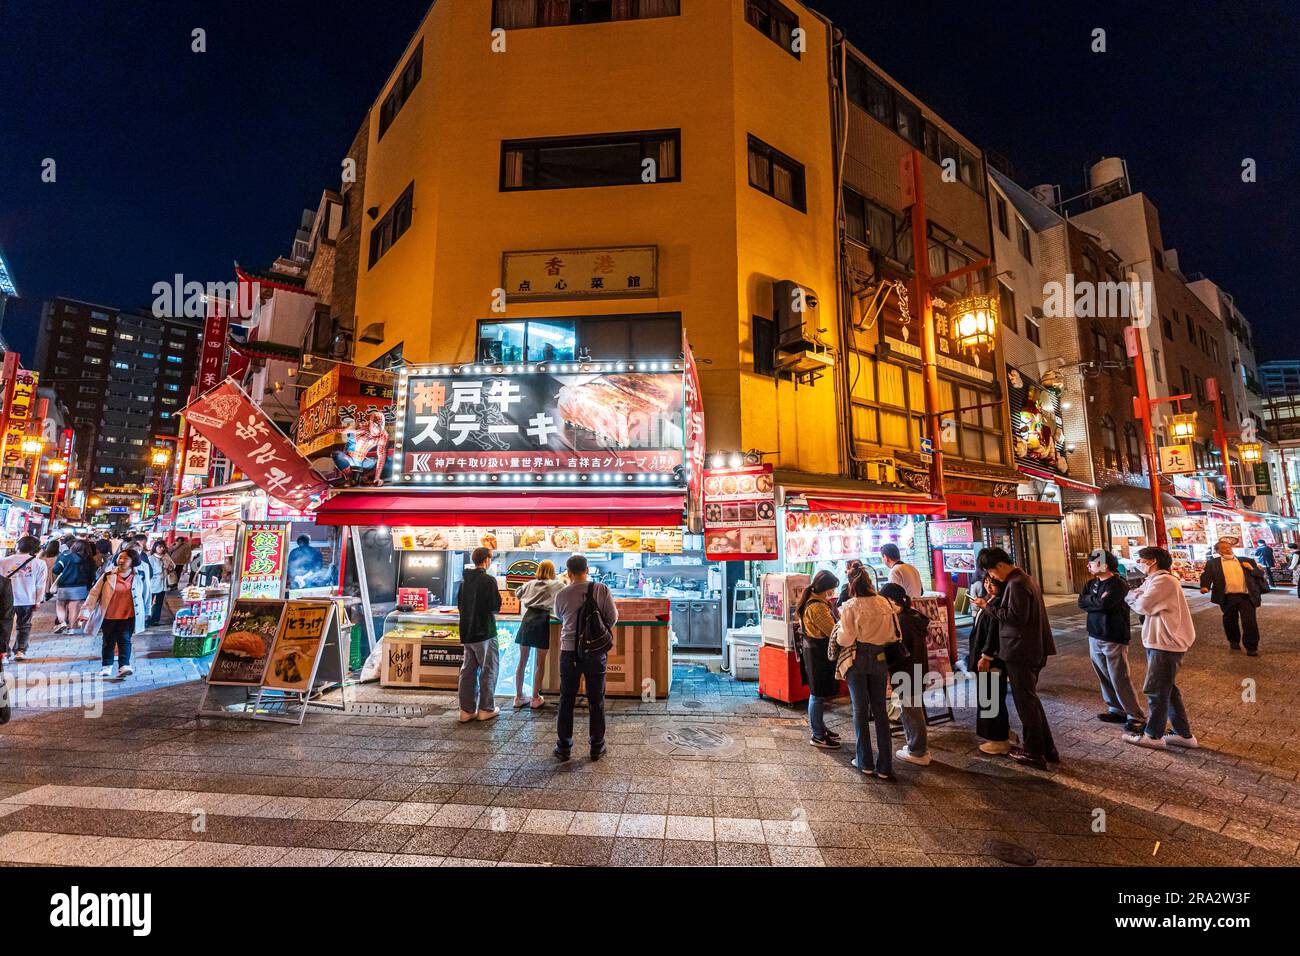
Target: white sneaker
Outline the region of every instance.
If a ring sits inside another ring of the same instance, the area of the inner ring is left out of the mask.
[[[1189,749],[1199,749],[1199,743],[1195,736],[1183,737],[1177,734],[1171,733],[1164,736],[1163,741],[1166,745],[1171,746]]]
[[[111,667],[104,667],[98,672],[98,676],[102,678],[108,678],[112,676],[112,671]]]
[[[1139,734],[1124,734],[1122,738],[1126,743],[1151,749],[1166,749],[1166,745],[1165,740],[1152,738],[1143,733]]]
[[[479,710],[476,716],[478,721],[489,721],[496,718],[500,713],[500,707],[494,707],[490,710]]]
[[[855,757],[851,761],[851,766],[855,769],[864,774],[870,776],[874,776],[874,770],[864,770],[859,766]]]
[[[123,679],[133,674],[134,672],[133,668],[128,665],[120,668],[117,673],[117,679]]]
[[[473,712],[462,711],[460,711],[459,720],[460,723],[466,723],[474,720],[476,716]]]
[[[906,746],[896,751],[895,756],[902,761],[919,766],[926,766],[930,764],[932,759],[931,755],[928,753],[918,756],[911,753]]]
[[[1010,741],[986,741],[980,744],[978,749],[985,754],[994,755],[1005,755],[1011,753],[1012,745]]]

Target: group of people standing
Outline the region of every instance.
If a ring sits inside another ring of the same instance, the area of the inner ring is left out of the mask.
[[[560,620],[560,688],[555,755],[558,761],[569,761],[574,742],[574,713],[581,681],[588,704],[590,759],[596,762],[606,753],[605,684],[608,650],[619,615],[611,593],[606,585],[590,580],[588,561],[578,553],[566,560],[566,581],[558,581],[552,561],[540,562],[536,578],[518,591],[523,617],[516,641],[520,646],[520,660],[517,670],[515,708],[541,709],[545,703],[541,688],[550,641],[551,617]],[[487,547],[473,550],[458,593],[459,628],[464,654],[458,689],[461,723],[492,720],[501,714],[495,700],[500,651],[497,639],[496,616],[502,606],[498,582],[489,570],[493,555]],[[532,698],[523,694],[529,654],[535,655]]]
[[[169,547],[161,538],[150,544],[147,535],[138,533],[121,537],[66,534],[52,537],[43,545],[35,536],[25,535],[16,542],[15,553],[0,560],[0,652],[8,663],[27,660],[33,612],[43,603],[53,600],[56,620],[53,632],[66,635],[100,634],[102,638],[100,677],[112,677],[115,661],[119,680],[131,675],[132,637],[147,627],[161,625],[167,589],[178,586],[180,574],[190,563],[192,548],[183,536]]]

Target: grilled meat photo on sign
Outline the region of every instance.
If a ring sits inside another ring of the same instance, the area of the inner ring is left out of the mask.
[[[613,375],[576,385],[566,385],[560,390],[557,403],[560,414],[571,425],[589,431],[618,447],[631,447],[651,441],[658,431],[655,425],[656,417],[675,409],[680,396],[672,383],[663,376],[646,376],[634,374]]]

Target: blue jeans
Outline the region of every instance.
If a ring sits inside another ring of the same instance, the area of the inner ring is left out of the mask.
[[[808,717],[812,735],[817,738],[822,739],[826,738],[827,730],[824,720],[825,699],[810,695],[808,702]]]
[[[1143,692],[1147,696],[1149,713],[1145,733],[1153,739],[1163,739],[1168,723],[1176,734],[1184,738],[1193,737],[1186,711],[1176,681],[1176,676],[1184,657],[1184,653],[1147,648],[1148,667]]]
[[[853,720],[856,737],[856,756],[858,768],[867,772],[873,768],[878,773],[891,774],[893,754],[890,725],[886,702],[889,672],[885,662],[875,659],[884,652],[878,647],[860,643],[857,647],[856,657],[846,676],[852,702]],[[874,722],[877,750],[874,760],[870,737],[869,721]]]
[[[102,644],[101,662],[103,667],[112,667],[115,654],[119,668],[129,666],[131,661],[132,641],[135,621],[134,617],[123,619],[104,619],[101,626]]]

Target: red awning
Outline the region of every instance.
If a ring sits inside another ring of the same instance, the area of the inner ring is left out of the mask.
[[[522,492],[497,494],[446,494],[435,492],[374,492],[336,494],[316,510],[316,524],[335,526],[344,525],[406,527],[608,527],[675,528],[683,524],[684,497],[680,495],[608,494],[530,494]]]
[[[1023,474],[1040,480],[1053,482],[1063,487],[1095,494],[1100,491],[1100,487],[1050,472],[1024,466],[1018,466],[1018,470]]]
[[[945,515],[947,511],[945,503],[923,498],[864,498],[860,497],[807,494],[806,499],[809,510],[813,512],[838,512],[872,514]]]

